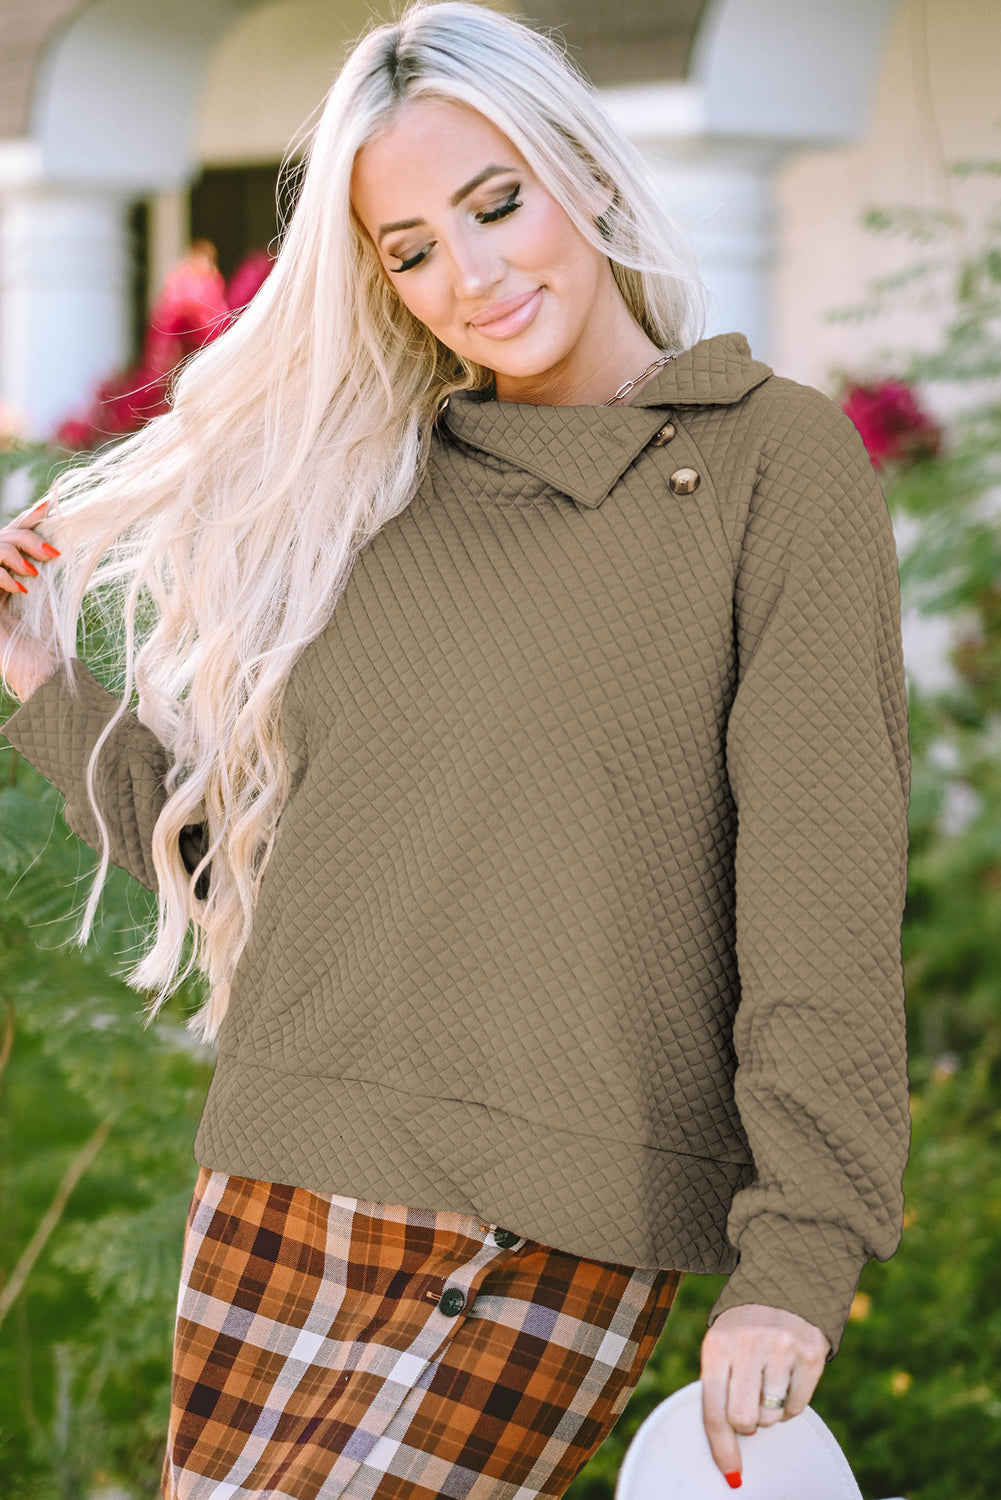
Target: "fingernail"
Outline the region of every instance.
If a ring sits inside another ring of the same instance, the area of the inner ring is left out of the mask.
[[[732,1471],[725,1474],[725,1478],[728,1484],[732,1488],[742,1487],[742,1480],[740,1471]]]
[[[18,589],[23,593],[27,593],[28,591],[25,586],[21,583],[16,580]]]
[[[58,549],[46,542],[42,542],[42,551],[49,557],[55,557],[61,555]]]
[[[37,576],[38,571],[30,561],[26,558],[22,559],[23,564],[30,576]]]

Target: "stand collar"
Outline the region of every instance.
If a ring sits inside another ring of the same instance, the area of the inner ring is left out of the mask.
[[[665,422],[664,408],[733,404],[774,373],[768,365],[753,358],[745,334],[730,331],[700,341],[659,370],[628,405],[616,407],[590,406],[551,406],[497,401],[480,393],[457,391],[450,396],[439,420],[454,437],[540,479],[587,508],[599,506],[620,478]]]

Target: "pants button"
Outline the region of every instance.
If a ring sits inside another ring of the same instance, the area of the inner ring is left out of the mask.
[[[493,1232],[493,1238],[497,1246],[502,1249],[507,1249],[518,1243],[521,1237],[514,1232],[499,1228]]]
[[[466,1299],[465,1295],[460,1288],[446,1288],[439,1301],[438,1305],[441,1312],[448,1317],[456,1316],[464,1309]]]

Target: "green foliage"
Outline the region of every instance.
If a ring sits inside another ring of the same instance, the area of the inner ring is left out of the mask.
[[[83,457],[90,458],[89,454],[83,456],[53,449],[45,443],[34,441],[17,442],[5,444],[0,441],[0,484],[14,475],[20,475],[27,491],[25,503],[29,504],[40,497],[62,471],[80,463]]]
[[[849,1325],[850,1358],[833,1360],[813,1403],[849,1451],[865,1495],[902,1494],[917,1500],[988,1497],[1001,1457],[1001,1389],[997,1378],[1001,1351],[1001,1315],[995,1291],[1001,1230],[1001,1197],[997,1181],[998,1148],[1001,1143],[1001,1110],[984,1108],[982,1084],[974,1064],[953,1072],[942,1065],[912,1104],[913,1148],[904,1184],[909,1213],[901,1249],[885,1267],[871,1261],[859,1284],[870,1300],[861,1310],[861,1321]]]
[[[967,399],[952,419],[941,453],[892,475],[886,489],[891,510],[919,524],[915,542],[902,553],[900,570],[903,601],[923,615],[945,615],[953,621],[952,686],[931,694],[910,683],[910,734],[914,782],[910,820],[909,894],[904,933],[904,962],[912,1030],[912,1081],[926,1086],[940,1054],[954,1052],[978,1084],[968,1096],[975,1114],[997,1099],[1001,1058],[1001,510],[1001,389],[1001,216],[987,220],[979,241],[967,245],[954,276],[952,305],[937,346],[901,357],[897,365],[904,379],[964,387]]]
[[[9,748],[0,759],[7,783],[0,791],[0,982],[11,1043],[0,1100],[0,1167],[4,1208],[0,1230],[0,1256],[8,1279],[55,1197],[69,1167],[103,1125],[107,1136],[76,1188],[6,1319],[0,1341],[0,1493],[8,1500],[74,1500],[87,1495],[100,1476],[126,1483],[133,1494],[155,1496],[168,1407],[169,1349],[186,1208],[194,1178],[191,1144],[209,1074],[206,1057],[184,1031],[179,1003],[164,1024],[144,1031],[139,1019],[143,998],[117,977],[153,902],[150,894],[117,870],[106,888],[99,928],[84,951],[73,944],[74,918],[96,857],[64,828],[59,795]]]

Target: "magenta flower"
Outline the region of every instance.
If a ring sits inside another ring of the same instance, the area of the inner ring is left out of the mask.
[[[941,444],[941,428],[919,404],[911,387],[899,380],[888,379],[875,383],[849,385],[840,403],[859,431],[874,467],[879,468],[890,462],[910,461],[934,455]]]
[[[187,257],[172,268],[151,312],[143,356],[144,365],[166,374],[188,355],[217,337],[230,322],[224,279],[215,262],[215,249],[205,241],[196,241]]]
[[[270,255],[265,250],[254,250],[247,255],[234,272],[227,285],[225,294],[228,307],[235,312],[239,312],[250,302],[269,275],[274,263]]]
[[[252,251],[240,264],[227,285],[217,267],[215,246],[201,239],[192,245],[188,255],[170,271],[151,313],[140,360],[135,366],[111,375],[100,384],[88,406],[62,420],[52,438],[58,446],[75,451],[91,450],[111,438],[136,432],[155,416],[170,410],[167,396],[171,375],[183,359],[214,340],[232,324],[266,279],[274,263],[264,250]]]

